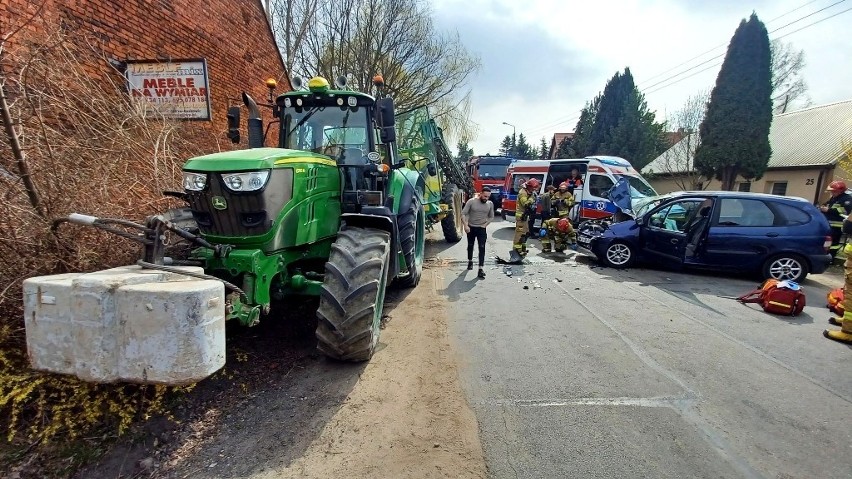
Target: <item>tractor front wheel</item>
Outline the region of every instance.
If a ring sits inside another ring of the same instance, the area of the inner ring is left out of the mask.
[[[318,323],[316,333],[319,350],[328,357],[339,360],[356,362],[369,360],[372,356],[378,341],[386,288],[390,250],[390,236],[388,232],[376,229],[343,226],[338,233],[337,238],[331,247],[331,253],[326,264],[324,283],[320,295],[320,303],[317,311]]]
[[[459,242],[462,238],[463,231],[462,212],[464,205],[464,192],[458,188],[455,184],[449,183],[445,183],[442,189],[442,203],[448,204],[451,210],[445,218],[441,220],[441,224],[446,242],[453,243]]]

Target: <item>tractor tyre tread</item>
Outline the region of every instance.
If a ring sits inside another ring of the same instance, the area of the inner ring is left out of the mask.
[[[373,320],[377,317],[380,322],[383,305],[390,250],[390,236],[388,232],[376,229],[344,226],[338,233],[326,265],[326,275],[320,294],[316,335],[320,352],[333,359],[356,362],[369,360],[373,355],[379,334],[379,324]]]
[[[400,248],[405,260],[405,264],[408,274],[399,278],[395,282],[396,286],[404,288],[411,288],[416,287],[420,280],[422,275],[422,261],[418,266],[416,257],[417,251],[417,242],[425,240],[422,238],[418,238],[417,233],[418,213],[422,215],[422,207],[416,197],[407,211],[398,217],[399,238]]]
[[[455,199],[460,191],[455,184],[447,182],[443,185],[441,198],[442,203],[449,204],[452,210],[451,213],[441,220],[441,226],[446,241],[450,243],[456,243],[462,240],[462,231],[460,231],[460,222],[461,208],[456,204]]]

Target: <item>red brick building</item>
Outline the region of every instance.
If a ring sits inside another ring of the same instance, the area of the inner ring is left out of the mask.
[[[245,90],[260,102],[268,98],[264,80],[271,77],[279,81],[278,92],[290,89],[285,67],[274,40],[270,23],[262,1],[189,0],[0,0],[0,35],[20,29],[7,47],[15,48],[14,42],[45,35],[60,29],[76,44],[95,51],[100,60],[85,66],[92,76],[114,75],[119,82],[123,81],[118,73],[130,62],[143,60],[165,62],[187,59],[202,59],[206,62],[208,90],[196,90],[209,95],[210,121],[193,121],[189,128],[207,130],[223,140],[226,129],[226,111],[228,106],[240,104],[240,93]]]

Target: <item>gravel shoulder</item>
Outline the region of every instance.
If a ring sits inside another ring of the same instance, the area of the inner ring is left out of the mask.
[[[377,478],[485,478],[486,471],[476,418],[466,400],[459,381],[456,359],[447,334],[447,302],[438,292],[435,273],[440,265],[431,265],[416,289],[388,291],[385,323],[377,353],[368,364],[348,364],[327,360],[316,352],[311,307],[310,303],[285,311],[280,321],[266,321],[256,328],[228,330],[228,363],[225,369],[200,384],[174,408],[177,424],[159,418],[117,444],[96,463],[74,477],[149,478],[297,478],[354,477]]]

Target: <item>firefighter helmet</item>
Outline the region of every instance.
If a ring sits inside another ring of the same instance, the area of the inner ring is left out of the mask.
[[[570,227],[570,223],[568,219],[566,218],[560,218],[557,222],[556,226],[558,231],[562,233],[566,233],[568,232]]]
[[[845,192],[847,189],[847,185],[842,181],[838,180],[830,182],[827,192],[828,191],[839,193]]]
[[[569,186],[567,182],[562,182],[561,184],[560,182],[559,189],[562,190],[567,190]]]
[[[536,190],[540,187],[540,183],[538,179],[534,178],[532,178],[528,180],[525,184],[528,189]]]

